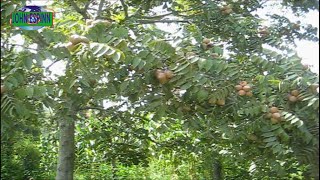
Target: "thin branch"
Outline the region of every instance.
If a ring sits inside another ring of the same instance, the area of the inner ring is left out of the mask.
[[[191,23],[190,21],[186,20],[138,20],[139,23],[143,24],[147,24],[160,23]]]
[[[103,6],[104,6],[105,0],[100,0],[100,3],[98,8],[96,20],[97,19],[100,17]]]
[[[120,0],[121,3],[124,9],[125,17],[125,19],[128,19],[129,18],[128,13],[128,8],[124,1],[125,0]]]
[[[91,2],[90,0],[89,0],[85,6],[83,11],[86,12],[88,9]]]
[[[56,63],[62,60],[60,59],[58,60],[56,60],[53,62],[48,66],[47,66],[45,70],[50,70],[48,69]]]
[[[73,0],[71,0],[69,1],[76,11],[81,14],[84,18],[85,19],[89,19],[89,18],[85,11],[81,10]]]
[[[25,48],[23,49],[35,50],[33,51],[38,51],[39,49],[38,49],[27,47],[23,45],[17,44],[11,44],[7,43],[6,45],[15,46],[19,46]],[[41,50],[42,49],[40,49],[40,50]]]
[[[153,16],[141,16],[137,18],[146,19],[160,19],[166,16],[171,15],[174,13],[172,12],[169,13],[161,15]]]
[[[103,108],[103,107],[82,107],[84,108],[79,108],[78,111],[88,110],[93,109],[103,111],[108,110]]]

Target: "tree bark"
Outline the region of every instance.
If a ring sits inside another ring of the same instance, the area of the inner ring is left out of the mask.
[[[57,169],[56,180],[73,180],[74,165],[75,155],[75,124],[74,119],[70,118],[62,118],[59,124],[60,134],[59,145],[58,162]]]
[[[214,159],[213,166],[213,180],[221,180],[223,179],[222,174],[222,165],[220,161],[216,159],[215,161]]]

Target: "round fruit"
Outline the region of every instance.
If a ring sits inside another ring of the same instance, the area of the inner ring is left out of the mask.
[[[260,30],[259,29],[259,34],[263,37],[265,37],[269,35],[269,31],[265,28],[264,28]]]
[[[266,118],[271,118],[272,117],[272,113],[267,113],[266,116]]]
[[[87,111],[85,115],[86,118],[90,118],[91,114],[90,111]]]
[[[292,92],[291,90],[291,95],[296,96],[300,95],[299,94],[299,91],[297,90],[293,90]]]
[[[71,52],[75,51],[76,49],[76,45],[72,44],[74,43],[69,42],[66,44],[66,48]]]
[[[215,58],[219,58],[219,54],[215,53],[214,53],[210,55],[212,56],[210,57]]]
[[[204,38],[202,42],[206,44],[209,44],[210,43],[210,39]]]
[[[91,86],[95,86],[97,83],[98,82],[94,79],[91,79],[89,82]]]
[[[244,88],[240,85],[237,85],[235,86],[236,90],[242,90]]]
[[[303,99],[303,97],[299,96],[297,96],[297,100],[302,101]]]
[[[300,28],[300,25],[295,23],[294,25],[293,23],[293,28],[297,30],[301,29]]]
[[[290,96],[289,99],[290,102],[295,102],[299,99],[295,96]]]
[[[187,52],[186,55],[187,57],[191,57],[195,55],[195,53],[193,52]]]
[[[243,85],[243,90],[248,92],[249,90],[250,92],[251,88],[249,85],[245,85],[244,87]]]
[[[75,35],[71,35],[69,39],[71,43],[75,45],[76,44],[81,43],[79,42],[89,43],[89,39],[83,36]]]
[[[276,119],[280,119],[281,115],[281,114],[277,112],[272,114],[272,118]]]
[[[254,141],[258,140],[258,137],[256,135],[252,134],[251,134],[247,136],[248,139]]]
[[[108,27],[112,25],[113,24],[109,21],[107,20],[103,20],[99,19],[94,21],[88,26],[89,29],[92,28],[98,24],[102,24]]]
[[[274,118],[271,118],[272,125],[273,124],[275,124],[279,122],[279,120]]]
[[[166,78],[171,79],[174,75],[172,71],[170,70],[165,70],[164,72],[166,76]]]
[[[318,87],[319,89],[319,85],[317,84],[312,84],[311,86],[310,84],[310,89],[311,93],[316,94],[318,92],[317,89]]]
[[[213,98],[210,98],[208,102],[210,103],[208,104],[215,104],[216,102],[217,101]]]
[[[271,107],[270,110],[271,113],[275,113],[279,112],[279,109],[276,107]]]
[[[219,105],[223,106],[224,104],[225,106],[225,100],[224,99],[220,99],[218,100],[217,100],[216,104]]]
[[[233,10],[230,8],[227,9],[221,12],[224,14],[225,15],[226,15],[230,14]]]
[[[87,19],[86,21],[86,25],[89,26],[92,24],[93,20],[91,19]]]
[[[317,89],[319,86],[318,84],[311,84],[310,87],[311,88]]]
[[[241,96],[247,95],[245,94],[247,93],[243,90],[239,90],[238,94]]]
[[[6,90],[4,86],[1,86],[1,94],[3,94]]]
[[[162,73],[157,74],[157,78],[161,84],[163,84],[167,82],[167,78],[165,73],[161,72]]]
[[[207,46],[207,48],[212,48],[214,46],[213,43],[208,43]]]
[[[163,73],[163,71],[159,69],[158,68],[155,72],[155,76],[158,77],[158,74]]]
[[[184,106],[183,109],[185,111],[191,111],[191,108],[188,106]]]
[[[241,81],[239,84],[242,86],[246,86],[247,84],[247,82],[245,81]]]
[[[206,43],[202,43],[202,47],[205,51],[206,49],[207,51],[208,47]]]
[[[250,90],[249,92],[246,92],[246,96],[251,97],[253,96],[253,94]]]

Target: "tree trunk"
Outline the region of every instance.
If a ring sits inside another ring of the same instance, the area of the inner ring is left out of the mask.
[[[213,166],[213,180],[221,180],[223,179],[222,174],[222,165],[220,161],[216,159],[215,161],[214,159]]]
[[[74,119],[70,118],[62,118],[59,124],[60,134],[59,147],[58,162],[57,169],[56,180],[73,180],[74,163],[75,155],[75,133],[74,135],[75,129],[75,124]]]

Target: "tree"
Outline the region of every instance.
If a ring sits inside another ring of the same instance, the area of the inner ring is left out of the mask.
[[[295,154],[295,157],[307,156],[307,162],[302,162],[306,158],[301,158],[301,163],[309,164],[316,170],[317,162],[311,162],[318,153],[318,91],[316,91],[319,77],[302,64],[300,59],[292,49],[295,39],[303,39],[318,41],[316,34],[317,29],[307,24],[299,24],[279,15],[269,15],[274,23],[269,27],[261,27],[259,16],[254,16],[252,12],[265,6],[263,1],[193,1],[183,0],[123,1],[113,3],[102,0],[93,9],[89,8],[95,1],[54,1],[53,8],[61,8],[64,13],[55,20],[55,28],[45,28],[38,31],[24,31],[11,28],[8,23],[9,14],[24,3],[19,1],[9,1],[1,5],[4,10],[2,14],[2,49],[1,62],[4,88],[6,96],[17,99],[15,103],[4,103],[1,109],[11,109],[3,112],[12,119],[18,118],[27,120],[47,108],[52,109],[58,122],[60,131],[59,152],[56,180],[73,180],[75,143],[74,130],[75,124],[83,115],[83,111],[93,109],[102,117],[118,117],[119,109],[125,107],[122,119],[129,119],[133,116],[141,117],[142,113],[153,115],[153,120],[179,119],[181,124],[194,133],[200,131],[202,150],[218,151],[209,147],[213,143],[219,143],[211,136],[224,137],[218,142],[224,144],[233,155],[249,158],[253,161],[258,153],[263,153],[271,162]],[[65,74],[54,79],[48,76],[49,68],[43,67],[43,62],[46,58],[52,60],[52,65],[58,62],[66,62]],[[303,3],[283,1],[284,5],[292,9],[298,14],[302,14],[311,9],[318,9],[317,1],[310,1]],[[183,32],[181,37],[159,30],[154,23],[177,23]],[[25,41],[21,52],[13,51],[17,46],[7,41],[15,34],[22,34]],[[118,102],[121,104],[107,110],[103,107],[105,100]],[[167,13],[163,15],[153,14],[152,9],[160,5]],[[263,47],[267,45],[280,49],[281,54]],[[36,53],[27,48],[30,44],[37,44]],[[243,150],[255,149],[251,156],[243,154]],[[229,57],[225,56],[224,47],[229,51]],[[257,144],[247,144],[248,138]],[[318,172],[313,172],[312,176],[317,178]],[[173,15],[173,20],[165,19]]]

